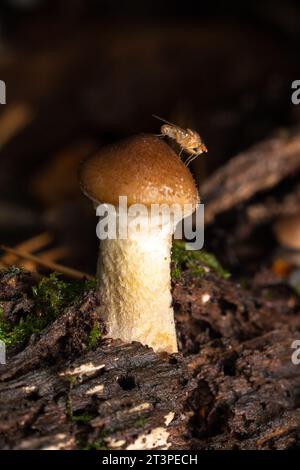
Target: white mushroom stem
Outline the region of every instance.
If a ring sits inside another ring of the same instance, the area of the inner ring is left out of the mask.
[[[138,341],[153,348],[156,352],[163,351],[170,353],[178,352],[177,345],[171,294],[170,261],[172,238],[175,224],[169,223],[164,225],[163,230],[158,224],[155,228],[130,231],[127,239],[108,239],[100,241],[100,250],[98,262],[98,271],[99,287],[102,299],[101,314],[106,323],[109,337],[122,339],[127,342]]]

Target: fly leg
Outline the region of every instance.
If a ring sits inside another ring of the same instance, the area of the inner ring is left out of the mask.
[[[185,163],[186,166],[189,166],[190,163],[196,159],[199,155],[199,153],[194,153],[196,154],[191,154],[188,158]]]

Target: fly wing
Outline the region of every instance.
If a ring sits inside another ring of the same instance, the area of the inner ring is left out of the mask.
[[[200,144],[202,141],[200,134],[196,131],[188,128],[187,131],[189,134],[199,141]]]
[[[165,123],[166,124],[167,124],[181,130],[183,129],[181,127],[166,120],[165,119],[158,116],[154,114],[152,114],[152,118],[153,117]]]

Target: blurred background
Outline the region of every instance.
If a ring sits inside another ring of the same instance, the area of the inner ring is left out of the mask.
[[[206,181],[236,155],[278,130],[296,128],[300,120],[300,107],[291,103],[291,82],[300,78],[299,44],[300,40],[300,6],[297,1],[221,2],[130,1],[86,0],[0,0],[0,79],[6,82],[6,105],[0,105],[0,243],[36,254],[48,262],[57,262],[93,274],[95,269],[98,242],[95,233],[96,218],[91,203],[81,194],[77,182],[77,164],[86,156],[104,144],[138,132],[159,132],[160,123],[152,117],[153,112],[181,126],[188,126],[200,132],[209,150],[207,156],[198,158],[190,167],[201,190]],[[270,219],[259,224],[259,236],[256,228],[243,236],[243,249],[238,249],[233,228],[238,219],[237,207],[232,207],[221,218],[208,224],[205,248],[213,250],[229,268],[238,273],[247,265],[254,272],[263,265],[271,265],[278,243],[274,237]],[[21,261],[14,254],[2,252],[0,262],[2,266]],[[25,267],[33,268],[34,260],[22,260]],[[224,238],[231,240],[231,246],[224,248]],[[255,232],[254,243],[249,241]],[[257,256],[252,255],[255,246]]]

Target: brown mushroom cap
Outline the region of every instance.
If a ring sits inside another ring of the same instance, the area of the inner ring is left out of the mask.
[[[286,247],[291,249],[300,250],[300,213],[292,215],[288,215],[276,221],[274,225],[274,232],[276,237],[280,244]]]
[[[129,205],[138,203],[146,205],[157,204],[191,204],[195,207],[199,200],[197,189],[191,173],[175,152],[161,139],[152,135],[140,134],[103,148],[95,154],[86,159],[80,166],[79,175],[80,185],[83,191],[88,197],[96,202],[117,205],[119,201],[119,196],[127,196],[127,201]]]

